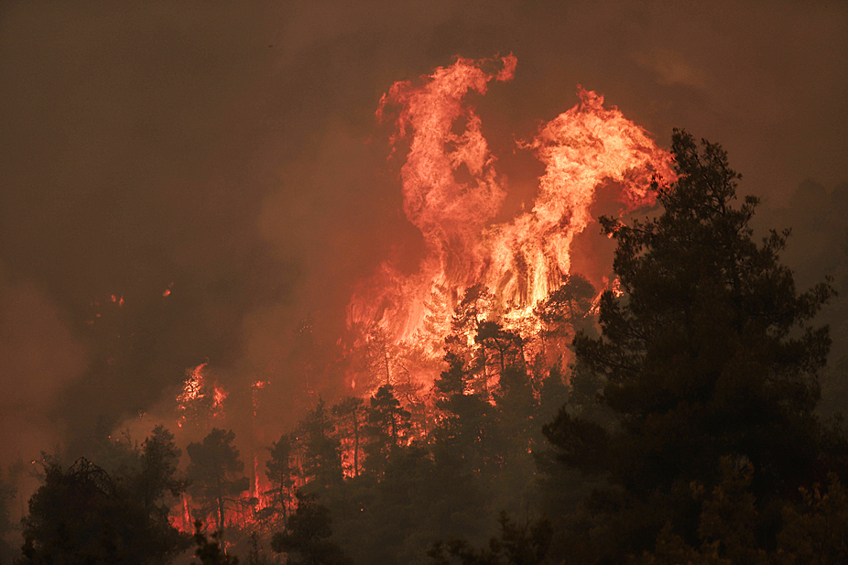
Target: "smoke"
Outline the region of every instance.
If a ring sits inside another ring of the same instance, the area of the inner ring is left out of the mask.
[[[513,82],[501,84],[477,105],[484,135],[509,186],[498,222],[531,208],[543,168],[528,155],[514,152],[516,139],[531,139],[540,125],[576,104],[576,83],[599,93],[662,143],[674,125],[724,144],[745,179],[744,189],[785,205],[796,186],[810,176],[828,188],[846,180],[848,57],[848,9],[840,2],[699,3],[537,2],[443,0],[429,3],[257,2],[247,6],[222,2],[164,1],[118,5],[108,2],[6,2],[0,15],[0,259],[2,266],[3,387],[8,414],[29,425],[3,425],[3,458],[24,444],[47,448],[58,438],[71,443],[70,451],[83,452],[101,415],[115,424],[171,407],[188,369],[205,362],[227,391],[234,411],[248,410],[253,380],[269,380],[267,418],[295,419],[297,406],[318,394],[337,395],[344,383],[333,353],[352,290],[387,258],[402,271],[414,270],[427,245],[404,214],[399,170],[387,162],[387,132],[373,121],[380,97],[396,81],[411,80],[452,63],[456,55],[476,59],[514,53],[520,62]],[[575,253],[574,270],[593,266],[587,258],[608,243],[584,239]],[[308,355],[323,356],[324,367],[306,366]]]
[[[51,411],[57,400],[66,390],[67,386],[82,375],[88,363],[86,346],[72,335],[66,314],[32,284],[10,281],[0,264],[0,388],[3,392],[0,402],[0,444],[3,448],[3,462],[22,461],[27,463],[38,456],[41,449],[49,450],[63,440],[62,424]]]

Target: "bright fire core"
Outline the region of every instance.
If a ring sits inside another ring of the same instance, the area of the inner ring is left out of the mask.
[[[512,80],[517,61],[511,54],[498,60],[472,60],[460,58],[451,67],[439,68],[419,84],[396,82],[380,101],[377,118],[394,124],[393,146],[404,140],[410,144],[401,173],[405,215],[423,234],[426,250],[415,274],[402,274],[392,262],[384,262],[373,276],[359,287],[348,307],[348,326],[361,336],[358,345],[384,348],[386,381],[405,378],[429,385],[437,374],[433,369],[441,358],[445,337],[449,335],[454,308],[468,288],[480,283],[494,296],[487,315],[515,331],[524,331],[534,307],[560,286],[571,270],[572,242],[591,222],[590,210],[598,186],[612,181],[618,187],[622,213],[654,203],[649,186],[654,176],[670,182],[674,177],[669,153],[657,146],[644,129],[625,118],[617,108],[604,108],[602,96],[578,86],[579,104],[540,127],[534,138],[517,144],[520,149],[531,151],[545,166],[533,208],[507,223],[492,223],[506,195],[506,186],[481,130],[481,119],[465,98],[470,91],[485,95],[490,82]]]
[[[508,189],[482,131],[481,118],[466,99],[469,93],[485,94],[491,82],[512,81],[517,61],[513,55],[499,59],[473,60],[459,58],[451,67],[439,68],[418,83],[396,82],[380,101],[376,118],[393,126],[391,141],[394,152],[402,146],[407,153],[400,172],[405,216],[421,233],[426,247],[416,270],[408,275],[390,261],[384,261],[370,278],[361,282],[348,304],[347,320],[351,338],[348,349],[351,361],[348,386],[367,397],[383,384],[405,385],[404,405],[422,409],[433,381],[442,370],[446,338],[453,333],[471,346],[483,322],[494,322],[521,338],[523,344],[537,343],[541,328],[535,309],[571,277],[573,241],[593,221],[590,212],[600,186],[614,186],[621,214],[654,203],[651,181],[671,182],[675,179],[670,154],[656,145],[645,130],[626,119],[616,107],[605,108],[602,96],[578,86],[579,104],[541,126],[533,138],[516,144],[518,149],[531,152],[545,167],[532,208],[507,222],[495,223]],[[226,393],[204,363],[188,370],[183,390],[177,397],[179,428],[188,422],[209,427],[225,419]],[[255,380],[251,388],[253,433],[251,489],[240,501],[258,511],[268,505],[270,486],[264,474],[257,438],[262,436],[258,405],[269,381]],[[458,330],[454,313],[474,288],[475,323]],[[188,497],[184,497],[178,525],[187,531],[191,528]],[[244,509],[233,514],[233,520],[250,519]],[[492,384],[484,371],[482,388],[487,391]],[[529,346],[521,355],[540,355]],[[615,292],[617,280],[607,285]]]

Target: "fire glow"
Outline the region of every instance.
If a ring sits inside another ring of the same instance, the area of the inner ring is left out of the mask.
[[[178,427],[182,427],[191,414],[195,418],[197,413],[203,413],[213,419],[221,419],[224,415],[224,402],[229,393],[216,382],[208,385],[203,371],[209,362],[198,365],[192,369],[186,371],[186,376],[181,393],[176,398],[178,411],[180,416],[177,422]],[[203,403],[208,403],[208,410],[202,407]]]
[[[476,286],[484,290],[477,299],[481,321],[495,321],[529,341],[540,329],[534,309],[571,277],[573,240],[592,223],[591,211],[598,189],[608,183],[615,188],[621,214],[653,204],[652,180],[674,181],[670,154],[656,145],[646,131],[629,120],[615,107],[605,109],[603,97],[578,85],[579,104],[539,127],[533,139],[517,142],[517,149],[531,152],[545,167],[532,208],[507,222],[495,223],[507,193],[506,182],[483,134],[481,118],[466,100],[468,93],[485,94],[490,83],[513,80],[517,60],[512,55],[496,60],[459,59],[450,67],[438,68],[419,85],[396,82],[380,100],[376,118],[395,127],[390,141],[394,152],[405,142],[409,148],[400,172],[405,216],[422,234],[426,248],[415,272],[406,275],[392,261],[384,261],[373,276],[361,282],[348,304],[347,321],[354,342],[348,353],[357,348],[371,349],[370,375],[351,370],[346,385],[367,397],[380,385],[406,383],[405,392],[396,389],[402,403],[413,412],[426,404],[427,390],[442,369],[445,339],[452,331],[453,313],[467,291]],[[177,397],[180,428],[187,422],[208,426],[225,418],[223,406],[228,393],[205,373],[207,362],[187,371],[182,391]],[[270,502],[270,484],[264,473],[259,445],[264,434],[259,416],[260,399],[271,381],[255,380],[251,383],[252,423],[252,482],[228,520],[236,523],[254,519]],[[190,528],[190,497],[182,496],[183,529]],[[342,444],[347,461],[357,461],[350,439]],[[603,280],[605,287],[619,294],[618,280]],[[356,473],[356,463],[344,471],[348,478]],[[474,344],[473,330],[468,329],[467,343]],[[174,283],[162,293],[167,298]]]
[[[450,333],[454,307],[468,288],[480,283],[494,296],[488,316],[517,331],[528,321],[536,304],[558,288],[571,272],[572,242],[591,222],[590,208],[601,183],[616,183],[622,213],[652,204],[655,198],[649,187],[653,177],[668,182],[674,179],[669,153],[657,146],[644,129],[625,118],[617,108],[604,108],[602,96],[578,86],[579,104],[543,125],[531,140],[518,142],[518,148],[530,152],[546,166],[532,209],[503,224],[492,223],[506,196],[505,181],[496,169],[497,162],[482,134],[480,117],[465,99],[470,91],[483,95],[492,81],[512,81],[517,62],[513,54],[497,60],[472,60],[460,58],[451,67],[439,68],[416,87],[409,82],[395,83],[381,99],[377,114],[380,121],[392,120],[395,127],[392,145],[408,139],[409,149],[401,174],[405,216],[423,234],[426,250],[417,271],[407,276],[388,260],[357,290],[348,307],[348,327],[365,334],[364,343],[384,342],[384,356],[404,357],[403,370],[417,382],[429,385],[435,375],[426,362],[441,359],[445,337]],[[385,380],[397,379],[386,361]]]

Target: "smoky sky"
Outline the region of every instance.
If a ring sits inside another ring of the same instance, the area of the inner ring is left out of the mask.
[[[0,9],[0,369],[3,456],[8,460],[86,436],[99,420],[113,425],[172,396],[188,368],[208,360],[231,390],[259,377],[275,381],[280,413],[291,414],[303,388],[291,363],[295,330],[308,319],[318,339],[333,344],[342,330],[350,290],[388,256],[413,257],[422,242],[403,215],[397,159],[390,162],[386,130],[373,119],[380,97],[395,80],[413,80],[460,57],[477,58],[515,53],[518,63],[514,82],[495,85],[477,103],[486,135],[510,187],[503,214],[531,204],[540,165],[516,149],[516,139],[529,139],[539,125],[576,104],[576,84],[596,91],[667,146],[673,126],[723,144],[743,178],[743,189],[778,207],[788,207],[797,187],[809,179],[828,193],[848,178],[848,7],[842,2],[482,2],[446,0],[430,2],[5,2]],[[331,376],[315,386],[329,396],[338,384]]]

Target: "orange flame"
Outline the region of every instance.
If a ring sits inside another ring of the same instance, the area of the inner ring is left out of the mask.
[[[452,310],[464,290],[481,281],[495,297],[490,316],[500,317],[508,326],[526,320],[537,303],[558,287],[571,269],[571,248],[575,237],[592,221],[590,210],[598,186],[609,181],[617,183],[622,208],[630,210],[653,203],[655,195],[648,188],[654,175],[668,181],[674,179],[669,152],[657,147],[645,130],[624,117],[617,108],[604,108],[603,97],[578,86],[579,103],[542,127],[534,138],[518,146],[531,151],[546,167],[533,208],[507,223],[491,225],[507,193],[481,129],[481,119],[464,99],[470,91],[485,95],[489,82],[512,80],[517,59],[510,54],[499,61],[459,59],[451,67],[439,68],[418,87],[408,82],[395,83],[380,101],[377,117],[385,121],[388,109],[397,107],[392,145],[407,137],[411,142],[401,174],[406,217],[422,232],[427,250],[416,274],[404,275],[391,262],[383,262],[376,274],[355,293],[348,307],[348,326],[380,334],[397,350],[415,351],[427,358],[440,358],[443,341],[449,333]]]
[[[195,400],[201,396],[202,396],[201,390],[204,382],[204,377],[202,372],[208,363],[202,363],[189,372],[183,386],[183,392],[177,397],[177,401],[182,404]]]
[[[189,418],[189,414],[197,418],[199,409],[204,413],[206,418],[220,419],[224,417],[224,402],[229,394],[226,390],[215,381],[210,384],[206,383],[204,370],[208,363],[203,363],[190,370],[187,370],[182,392],[176,397],[177,409],[180,414],[177,423],[178,427],[182,427]]]
[[[213,417],[221,417],[223,414],[223,401],[227,398],[228,394],[222,387],[216,384],[213,388],[213,398],[212,411]]]

